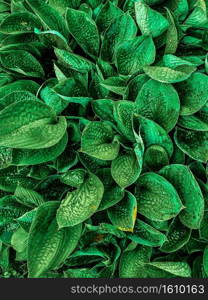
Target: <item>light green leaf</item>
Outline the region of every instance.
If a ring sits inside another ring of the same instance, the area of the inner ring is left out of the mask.
[[[104,189],[102,182],[100,181],[98,177],[91,173],[92,174],[87,174],[84,181],[77,190],[68,193],[65,199],[63,199],[59,208],[57,212],[57,220],[59,228],[77,225],[78,224],[84,221],[94,214],[98,208],[101,201],[103,195]]]

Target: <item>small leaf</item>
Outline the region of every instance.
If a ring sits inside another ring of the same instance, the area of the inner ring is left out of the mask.
[[[123,153],[120,153],[117,158],[112,161],[111,168],[111,172],[112,176],[115,181],[121,188],[125,188],[133,184],[138,178],[141,172],[142,168],[142,162],[143,154],[142,147],[136,154],[135,151],[127,151]]]
[[[92,63],[89,61],[85,59],[80,56],[74,54],[64,50],[59,49],[55,49],[55,53],[58,59],[68,67],[73,70],[83,73],[89,72],[92,68]]]
[[[137,219],[134,227],[134,231],[130,234],[128,234],[128,238],[134,242],[144,246],[155,247],[162,246],[163,244],[166,240],[166,236],[162,233],[157,230],[153,227],[141,220]]]
[[[104,189],[103,185],[99,178],[93,174],[88,174],[84,181],[77,190],[68,193],[65,199],[63,199],[59,208],[57,212],[57,220],[59,228],[77,225],[78,224],[84,221],[94,214],[98,207],[101,201],[103,195]]]
[[[146,247],[138,245],[135,249],[131,250],[131,251],[127,249],[126,250],[122,255],[120,260],[119,271],[119,277],[122,278],[145,278],[147,277],[146,266],[150,259],[151,253],[152,252],[150,247]]]
[[[120,43],[131,39],[135,37],[137,32],[137,28],[135,23],[132,17],[127,13],[120,16],[119,16],[114,20],[105,32],[101,50],[101,56],[103,60],[108,61],[110,62],[115,60],[115,54],[116,48]]]
[[[69,34],[66,27],[64,19],[54,8],[48,5],[45,1],[41,0],[26,0],[26,2],[29,6],[39,18],[49,29],[58,31],[59,32],[66,38],[68,38]]]
[[[155,66],[147,66],[143,68],[143,69],[146,75],[157,81],[165,83],[175,83],[183,81],[189,78],[194,71],[196,70],[195,66],[181,66],[174,69],[168,68],[169,67]]]
[[[167,241],[161,246],[160,250],[163,252],[168,253],[175,252],[181,248],[188,242],[191,235],[191,230],[182,224],[179,220],[179,218],[175,218],[170,225],[170,226],[167,233]]]

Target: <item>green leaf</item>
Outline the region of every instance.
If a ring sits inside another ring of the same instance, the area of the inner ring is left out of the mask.
[[[135,249],[131,250],[132,249],[128,249],[122,254],[119,267],[119,277],[122,278],[143,278],[147,277],[146,270],[146,264],[148,263],[150,259],[151,253],[152,252],[150,247],[146,247],[138,245]]]
[[[183,262],[151,262],[149,265],[159,269],[163,271],[167,272],[175,276],[184,277],[191,277],[191,271],[190,267],[187,263]]]
[[[135,3],[135,7],[136,19],[138,25],[143,35],[151,35],[154,37],[156,37],[160,35],[165,31],[166,31],[169,25],[169,24],[166,18],[161,14],[155,10],[154,10],[144,3],[145,2],[140,1]]]
[[[27,12],[17,12],[9,15],[1,22],[0,27],[0,32],[7,34],[14,34],[28,32],[33,32],[34,30],[34,28],[41,28],[41,24],[39,20],[34,14]]]
[[[178,121],[178,125],[187,129],[190,129],[196,131],[208,131],[208,106],[205,106],[196,113],[192,115],[185,116],[181,116]]]
[[[166,236],[153,227],[141,220],[137,219],[134,227],[134,231],[132,233],[128,234],[128,238],[134,242],[144,246],[155,247],[162,246],[166,240]]]
[[[100,10],[100,11],[96,19],[96,23],[98,27],[100,32],[105,32],[109,26],[113,23],[116,18],[123,14],[123,11],[113,3],[109,1],[107,2],[106,2]]]
[[[196,229],[200,228],[200,224],[203,216],[204,210],[204,201],[202,193],[199,186],[192,173],[187,166],[175,164],[164,167],[159,173],[163,176],[174,186],[178,193],[182,202],[185,207],[181,212],[179,216],[181,222],[187,227],[192,229]]]
[[[116,138],[114,134],[111,126],[105,122],[97,122],[93,121],[95,122],[90,122],[85,128],[82,134],[81,143],[81,151],[93,157],[104,160],[112,160],[116,158],[119,152],[120,145]]]
[[[20,91],[27,91],[33,93],[31,94],[36,94],[39,88],[39,85],[35,82],[31,80],[17,80],[17,81],[10,83],[4,86],[0,87],[0,98],[2,98],[13,92]]]
[[[127,75],[132,74],[139,71],[140,70],[145,66],[150,65],[154,62],[156,54],[156,51],[153,40],[151,37],[146,37],[140,36],[142,37],[136,37],[133,39],[125,41],[122,43],[120,43],[116,49],[115,55],[116,59],[116,63],[118,71],[121,74]]]
[[[175,252],[180,249],[188,242],[191,235],[191,230],[184,225],[179,221],[179,218],[175,218],[170,225],[170,226],[167,233],[167,241],[161,246],[160,250],[163,252],[168,253]]]
[[[41,0],[26,0],[26,2],[29,6],[34,12],[44,25],[48,28],[52,30],[55,30],[59,32],[66,38],[68,38],[69,34],[67,29],[66,26],[64,18],[52,7],[48,5],[45,1]]]
[[[64,152],[65,149],[67,145],[68,139],[67,133],[65,133],[59,142],[53,146],[47,148],[35,150],[23,149],[12,149],[12,165],[21,166],[33,165],[37,165],[43,163],[54,160],[55,159]]]
[[[145,166],[151,170],[158,170],[162,168],[164,166],[169,164],[169,158],[168,154],[164,148],[158,145],[152,145],[147,148],[144,154],[144,166]]]
[[[172,85],[158,82],[154,80],[148,80],[142,87],[136,99],[136,103],[139,113],[145,117],[149,118],[156,122],[168,132],[172,130],[175,126],[177,122],[179,116],[180,106],[180,101],[177,92]]]
[[[203,254],[203,267],[206,274],[208,277],[208,247],[206,247]]]
[[[208,159],[208,132],[191,130],[186,130],[181,128],[177,128],[175,134],[174,138],[177,145],[183,152],[192,158],[201,162],[205,162],[206,163]]]
[[[163,128],[153,121],[136,114],[134,120],[134,128],[136,132],[140,132],[142,138],[144,142],[145,148],[148,148],[149,146],[156,145],[162,146],[166,151],[169,157],[172,155],[173,151],[173,144],[169,136],[165,130]]]
[[[101,56],[103,60],[108,61],[110,62],[115,60],[115,52],[117,47],[120,43],[131,39],[135,37],[137,32],[137,28],[135,23],[132,17],[127,13],[121,15],[114,19],[114,20],[105,32],[103,41],[101,49]]]
[[[100,119],[108,121],[114,122],[113,113],[114,101],[110,99],[97,99],[99,100],[92,101],[92,107],[94,112]]]
[[[194,66],[189,66],[183,65],[185,66],[180,66],[174,69],[168,68],[170,67],[152,66],[147,66],[143,68],[144,71],[146,75],[157,81],[165,83],[175,83],[183,81],[189,78],[191,75],[196,69]]]
[[[58,229],[58,225],[55,217],[59,202],[51,201],[53,202],[47,202],[43,204],[39,207],[37,211],[29,233],[28,248],[28,262],[29,278],[35,278],[39,277],[46,271],[55,269],[60,266],[75,248],[79,240],[81,233],[81,224],[73,227],[67,228]]]
[[[52,146],[59,142],[63,136],[66,130],[66,121],[64,117],[56,118],[55,113],[46,105],[38,101],[34,101],[20,101],[13,104],[0,111],[0,125],[2,129],[0,139],[0,145],[8,147],[30,149],[36,149],[47,148]],[[26,110],[27,114],[24,114]]]
[[[29,77],[38,77],[43,78],[44,76],[44,71],[41,65],[35,57],[28,52],[21,50],[10,50],[8,51],[1,51],[0,56],[0,61],[4,68],[8,69]]]
[[[67,24],[69,31],[81,48],[89,55],[93,57],[99,56],[98,55],[100,44],[100,40],[98,30],[95,22],[90,17],[87,13],[69,8],[68,7],[66,14],[66,15]]]
[[[11,93],[10,93],[2,98],[0,100],[0,108],[3,109],[11,104],[12,104],[19,101],[26,101],[24,100],[31,101],[29,100],[35,101],[39,101],[39,99],[34,96],[31,92],[25,91],[15,91]]]
[[[44,203],[44,199],[43,198],[40,194],[33,190],[26,188],[25,188],[20,185],[16,188],[14,195],[17,197],[17,201],[26,206],[31,207],[37,207],[43,203]]]
[[[207,2],[204,0],[197,0],[193,8],[194,8],[190,15],[189,15],[187,19],[186,19],[184,24],[190,26],[190,27],[194,27],[199,28],[207,23],[208,19],[207,18],[207,6],[206,8]]]
[[[104,190],[103,184],[102,183],[97,176],[91,173],[86,175],[84,182],[81,184],[77,190],[68,193],[65,199],[63,199],[59,208],[57,212],[57,220],[59,228],[77,225],[87,219],[92,215],[93,215],[98,208],[102,198]]]
[[[111,169],[109,168],[103,168],[98,170],[97,175],[102,182],[104,186],[104,193],[100,204],[98,209],[99,211],[102,210],[106,209],[118,203],[124,196],[125,191],[119,186],[116,183],[113,179],[111,173]]]
[[[175,20],[173,15],[170,10],[169,11],[166,7],[167,11],[167,19],[170,25],[169,25],[166,36],[166,41],[165,54],[174,54],[176,51],[178,47],[178,38],[179,40],[178,32]]]
[[[92,68],[92,63],[89,61],[85,59],[80,56],[74,54],[64,50],[59,49],[55,49],[55,53],[58,59],[68,67],[73,70],[83,73],[89,72]]]
[[[123,199],[117,204],[108,209],[107,213],[110,220],[114,226],[123,231],[127,231],[133,232],[136,219],[137,215],[137,202],[135,197],[130,192],[126,192],[126,193]]]
[[[208,77],[207,75],[196,72],[192,74],[190,78],[182,83],[180,83],[176,84],[176,88],[179,94],[180,99],[181,103],[181,109],[180,114],[183,115],[191,115],[196,112],[200,110],[206,103],[208,100],[207,94],[208,92]]]
[[[120,153],[117,158],[112,161],[111,168],[111,172],[112,176],[115,181],[121,188],[125,188],[133,184],[138,178],[140,174],[142,169],[143,153],[143,148],[141,144],[137,152],[133,150],[129,151],[125,151]]]
[[[179,213],[183,207],[180,199],[175,189],[166,179],[159,175],[155,173],[150,172],[144,174],[140,177],[136,183],[135,194],[136,199],[137,197],[138,207],[138,212],[143,215],[149,219],[156,221],[163,221],[168,220],[174,217],[179,214]]]

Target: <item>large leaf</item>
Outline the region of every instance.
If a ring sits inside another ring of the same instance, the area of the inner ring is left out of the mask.
[[[167,179],[174,186],[178,193],[182,202],[185,207],[181,212],[179,216],[181,222],[186,226],[192,229],[196,229],[200,228],[200,224],[203,216],[204,210],[204,201],[202,193],[198,184],[189,168],[183,165],[175,164],[164,167],[159,173]]]
[[[187,130],[181,128],[177,128],[175,134],[175,141],[178,147],[186,154],[192,158],[201,162],[205,162],[206,163],[208,159],[208,133],[207,131],[203,131]]]
[[[200,110],[206,103],[208,100],[208,95],[207,97],[208,89],[208,77],[207,75],[196,72],[195,73],[191,75],[191,77],[182,83],[180,83],[176,84],[176,88],[179,94],[180,99],[181,103],[181,109],[180,114],[183,115],[191,115],[196,112]]]
[[[147,5],[142,1],[139,1],[135,3],[135,7],[136,19],[138,25],[143,35],[151,35],[154,37],[156,37],[160,35],[168,28],[169,24],[166,18],[161,14],[155,10],[154,10]]]
[[[6,34],[14,34],[28,32],[33,32],[34,28],[41,28],[41,24],[38,18],[31,13],[27,12],[15,12],[17,13],[13,13],[7,17],[1,22],[0,27],[0,32],[2,32]]]
[[[136,102],[139,113],[146,117],[151,119],[157,123],[169,132],[169,131],[173,129],[177,122],[179,115],[180,107],[180,103],[178,95],[175,89],[169,84],[161,83],[153,80],[149,80],[148,82],[143,85],[136,99]]]
[[[178,215],[183,207],[180,199],[174,187],[166,179],[159,175],[151,172],[141,175],[136,184],[135,195],[137,199],[138,203],[138,212],[148,218],[155,221],[163,221],[168,220]]]
[[[28,52],[27,52],[23,50],[11,50],[7,51],[1,51],[0,56],[0,61],[4,68],[5,68],[30,77],[44,77],[44,71],[41,65],[35,57]]]
[[[38,101],[34,101],[20,101],[9,106],[0,112],[0,124],[1,128],[0,145],[14,148],[35,149],[47,148],[52,146],[59,142],[59,141],[63,136],[65,132],[66,128],[66,121],[64,117],[57,118],[52,110],[46,105]]]
[[[116,158],[118,154],[120,146],[114,134],[111,126],[104,122],[91,122],[85,128],[82,135],[81,144],[81,151],[88,154],[89,155],[99,159],[106,160],[112,160]]]
[[[91,173],[86,175],[84,182],[79,186],[79,188],[72,192],[69,192],[66,197],[62,201],[60,206],[57,212],[57,220],[59,228],[77,225],[78,224],[84,221],[94,214],[98,208],[100,204],[103,195],[104,189],[102,182],[100,181],[98,177]]]
[[[66,14],[67,25],[69,30],[71,34],[82,49],[88,54],[93,57],[98,55],[100,44],[100,40],[98,30],[96,24],[93,20],[86,12],[76,10],[69,8],[68,7]]]
[[[116,48],[120,43],[126,41],[124,40],[129,40],[135,37],[137,32],[137,28],[135,23],[132,17],[127,13],[120,16],[119,16],[113,21],[105,32],[101,50],[101,56],[103,60],[110,61],[110,62],[115,60],[115,52]]]
[[[28,248],[28,261],[29,277],[35,278],[41,276],[45,271],[52,270],[60,266],[75,248],[79,240],[81,233],[81,224],[74,227],[65,228],[59,229],[57,222],[55,217],[59,202],[46,202],[38,208],[31,228],[29,233]]]
[[[68,38],[69,34],[66,27],[64,18],[52,7],[48,5],[45,1],[41,0],[26,0],[27,3],[39,18],[41,21],[47,28],[58,31],[59,32],[66,38]]]
[[[145,37],[141,36],[143,37],[137,37],[133,39],[125,41],[122,43],[120,43],[116,49],[115,58],[116,56],[116,63],[119,73],[127,75],[132,74],[139,71],[140,70],[145,66],[150,65],[154,62],[156,53],[156,49],[155,48],[154,43],[151,37]]]

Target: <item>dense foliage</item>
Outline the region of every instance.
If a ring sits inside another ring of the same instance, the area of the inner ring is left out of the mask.
[[[148,277],[208,277],[208,186],[207,182],[208,138],[208,0],[203,0],[2,0],[0,4],[0,209],[0,277]]]

